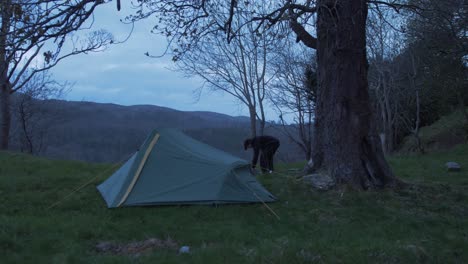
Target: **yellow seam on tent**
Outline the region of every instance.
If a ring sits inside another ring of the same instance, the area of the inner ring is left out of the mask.
[[[125,202],[137,181],[145,164],[148,157],[154,146],[158,140],[160,135],[158,134],[157,133],[150,143],[143,157],[135,174],[127,190],[121,200],[117,206],[118,207],[122,205]]]

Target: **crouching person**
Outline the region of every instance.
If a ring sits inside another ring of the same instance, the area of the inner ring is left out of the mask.
[[[273,159],[276,152],[280,145],[280,141],[276,138],[271,136],[260,136],[252,138],[246,139],[244,142],[244,149],[253,148],[254,153],[251,165],[252,169],[255,169],[260,154],[260,166],[263,173],[267,172],[272,173],[274,169]]]

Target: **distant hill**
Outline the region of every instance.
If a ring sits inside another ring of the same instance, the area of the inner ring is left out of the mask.
[[[250,159],[252,153],[242,150],[242,141],[249,136],[249,118],[244,116],[235,117],[218,113],[196,111],[192,112],[175,110],[170,108],[150,105],[142,105],[126,106],[111,104],[57,100],[41,101],[43,116],[40,122],[43,123],[41,130],[45,131],[40,155],[55,158],[80,160],[92,162],[115,162],[120,161],[136,150],[151,130],[161,128],[174,128],[182,130],[193,137],[206,143],[240,157]],[[286,161],[293,161],[303,159],[302,154],[298,148],[290,143],[280,130],[270,126],[266,133],[277,136],[283,142],[278,155],[278,159]],[[12,140],[12,145],[18,149],[20,145],[20,140]],[[18,124],[14,125],[13,131],[18,131]]]

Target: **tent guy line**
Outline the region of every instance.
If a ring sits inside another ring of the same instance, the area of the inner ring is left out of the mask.
[[[71,196],[79,191],[88,185],[92,183],[97,179],[111,171],[115,169],[129,159],[133,154],[127,156],[123,159],[107,169],[93,177],[72,191],[62,198],[57,201],[45,209],[49,210],[53,208],[67,199],[71,197]]]

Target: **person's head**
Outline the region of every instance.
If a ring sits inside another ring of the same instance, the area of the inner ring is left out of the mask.
[[[244,142],[244,150],[248,150],[247,149],[252,147],[252,139],[246,139]]]

